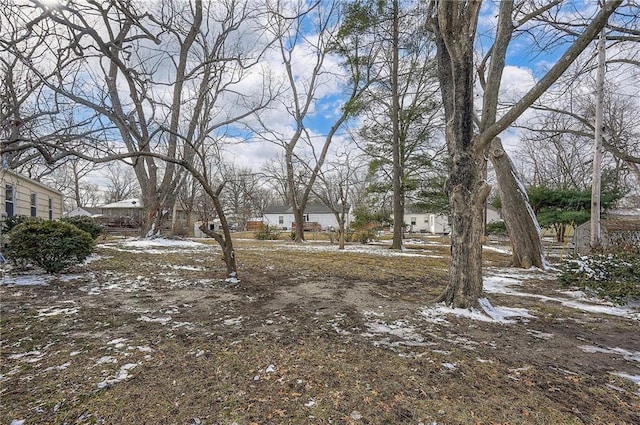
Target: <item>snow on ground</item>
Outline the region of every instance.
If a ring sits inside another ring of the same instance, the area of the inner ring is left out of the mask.
[[[558,291],[558,294],[567,295],[569,299],[560,296],[554,297],[526,292],[518,289],[524,279],[530,278],[545,279],[554,279],[556,275],[534,270],[504,269],[492,269],[484,278],[484,291],[489,294],[493,293],[506,295],[535,298],[545,302],[557,302],[566,307],[588,312],[605,314],[630,318],[640,320],[640,310],[638,305],[633,303],[623,306],[617,306],[612,303],[600,299],[587,297],[583,291]]]
[[[427,307],[422,310],[422,315],[429,322],[434,323],[445,324],[449,323],[444,317],[451,315],[484,322],[492,322],[506,324],[515,323],[517,318],[525,321],[530,318],[535,318],[525,309],[520,308],[498,307],[494,307],[486,297],[479,300],[482,311],[477,309],[450,308],[442,304],[432,307]]]
[[[132,251],[152,254],[179,253],[205,251],[216,249],[215,246],[191,240],[178,239],[158,238],[147,239],[143,238],[132,238],[120,241],[103,244],[101,246],[118,251]]]
[[[105,380],[97,384],[98,389],[102,389],[111,386],[117,383],[125,380],[129,378],[129,371],[140,365],[140,363],[127,363],[121,367],[116,376],[112,378],[105,379]]]
[[[387,246],[381,245],[347,245],[344,250],[339,250],[336,245],[329,244],[311,243],[296,244],[292,243],[274,244],[270,249],[276,249],[296,251],[307,252],[323,252],[346,253],[355,253],[376,255],[392,257],[402,256],[409,257],[424,257],[427,255],[421,250],[414,250],[406,249],[401,251],[391,250]],[[262,250],[262,248],[242,248],[249,250]]]
[[[47,285],[52,281],[53,277],[49,275],[39,274],[34,274],[32,275],[25,275],[5,276],[4,275],[0,281],[0,284],[10,286],[42,286]]]
[[[587,353],[599,353],[614,354],[622,356],[625,360],[630,361],[640,362],[640,352],[634,352],[624,349],[616,347],[613,348],[609,347],[605,348],[587,345],[582,345],[577,347]]]
[[[635,383],[638,387],[639,388],[637,392],[636,393],[639,397],[640,395],[640,375],[634,375],[623,372],[612,372],[612,374],[631,381]]]
[[[513,254],[512,253],[511,249],[507,247],[501,247],[493,246],[483,245],[483,250],[488,251],[490,251],[504,254],[509,255]]]
[[[133,239],[127,240],[121,243],[122,246],[139,248],[156,247],[170,247],[193,248],[198,248],[209,247],[209,245],[191,240],[182,240],[162,238],[144,238],[142,239]]]

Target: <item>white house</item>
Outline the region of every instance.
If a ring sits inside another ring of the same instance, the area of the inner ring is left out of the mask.
[[[447,216],[440,214],[409,211],[405,211],[405,222],[407,225],[407,230],[410,232],[414,232],[438,234],[449,233],[450,231],[450,227]]]
[[[337,219],[331,210],[323,204],[311,203],[306,205],[304,214],[305,228],[322,230],[337,229],[338,225]],[[265,208],[262,221],[266,225],[284,230],[291,230],[294,226],[294,216],[292,208],[286,205],[277,205]],[[346,226],[352,221],[352,210],[347,206],[347,213],[345,218]]]
[[[411,232],[441,234],[447,234],[451,232],[451,227],[447,216],[442,214],[423,212],[418,212],[409,210],[405,210],[404,216],[408,231]],[[487,223],[495,222],[501,220],[500,211],[491,206],[488,206],[486,219]]]

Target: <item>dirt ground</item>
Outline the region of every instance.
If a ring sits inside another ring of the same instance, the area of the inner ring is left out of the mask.
[[[430,303],[445,288],[448,247],[442,243],[423,244],[393,256],[385,247],[349,246],[345,253],[322,241],[296,246],[287,242],[236,241],[241,282],[225,282],[218,250],[212,245],[195,244],[147,246],[110,241],[100,244],[96,258],[70,273],[52,278],[37,273],[5,270],[0,291],[1,309],[0,423],[5,424],[572,424],[640,424],[640,308],[616,307],[559,286],[553,272],[509,270],[507,256],[490,251],[485,254],[487,297],[494,306],[508,307],[519,314],[507,321],[480,319]]]

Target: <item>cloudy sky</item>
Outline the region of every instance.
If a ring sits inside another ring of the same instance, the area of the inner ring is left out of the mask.
[[[530,37],[523,35],[514,39],[507,58],[507,65],[504,71],[501,96],[504,101],[514,101],[526,93],[562,53],[567,45],[557,44],[541,53],[532,46]],[[325,59],[323,77],[315,93],[309,114],[305,122],[311,139],[317,148],[340,111],[342,103],[345,79],[340,70],[339,58],[330,56]],[[239,166],[247,166],[257,170],[266,162],[282,156],[283,148],[276,143],[267,143],[258,136],[248,141],[240,138],[224,147],[227,160]],[[314,47],[319,37],[311,25],[303,25],[304,36],[298,38],[292,53],[292,66],[298,90],[302,90],[309,81],[315,63]],[[280,51],[274,45],[263,54],[260,67],[253,68],[234,89],[240,92],[249,92],[263,85],[263,72],[267,70],[274,81],[285,81],[286,73]],[[290,91],[284,90],[282,101],[273,103],[269,109],[263,111],[262,118],[274,134],[285,140],[293,134],[295,124],[289,112],[292,96]],[[481,14],[477,47],[479,59],[490,46],[497,15],[497,2],[486,0]],[[597,1],[572,1],[574,7],[564,12],[569,20],[592,16],[597,10]],[[242,35],[239,39],[245,47],[249,44],[259,45],[262,37],[269,36],[263,32],[240,31]],[[517,152],[519,144],[518,131],[510,130],[501,136],[510,152]],[[343,150],[350,145],[346,129],[339,132],[335,142],[335,149]],[[220,108],[230,111],[239,106],[231,101]],[[48,4],[55,5],[55,0],[49,0]],[[357,127],[357,123],[350,123],[351,127]],[[105,184],[99,178],[98,183]],[[481,97],[481,90],[476,91]],[[267,137],[266,133],[258,135]]]

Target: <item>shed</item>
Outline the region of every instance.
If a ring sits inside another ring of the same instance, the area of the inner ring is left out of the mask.
[[[601,220],[601,241],[603,247],[628,246],[640,247],[640,217],[632,216],[618,216]],[[589,221],[577,227],[574,233],[575,254],[585,254],[589,252],[590,248],[591,226],[591,222]]]

